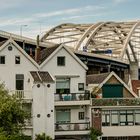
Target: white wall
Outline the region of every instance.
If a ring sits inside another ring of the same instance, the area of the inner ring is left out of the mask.
[[[140,134],[140,126],[114,126],[110,127],[111,126],[107,127],[102,127],[102,128],[103,135],[101,136],[139,136]]]
[[[49,71],[50,74],[54,77],[59,75],[60,76],[66,75],[68,76],[75,75],[80,77],[71,77],[70,80],[71,83],[69,84],[71,85],[70,88],[71,93],[84,92],[82,91],[78,91],[78,83],[85,83],[86,77],[86,71],[72,56],[63,48],[59,50],[54,57],[47,62],[41,69],[41,70],[45,71]],[[57,66],[57,57],[60,56],[65,56],[66,58],[66,65],[64,66]]]
[[[88,116],[89,114],[87,112],[86,108],[81,106],[78,107],[80,108],[71,109],[71,123],[85,123],[86,121],[86,119],[82,120],[79,120],[79,112],[85,112],[85,117],[90,117]]]
[[[33,139],[34,139],[36,134],[42,134],[43,132],[47,135],[53,138],[54,138],[54,83],[51,83],[49,89],[46,84],[44,84],[40,83],[34,85],[32,90],[33,98]],[[40,117],[37,117],[38,114],[40,114]],[[37,87],[38,84],[41,86],[39,87]],[[48,118],[48,114],[50,115]]]
[[[41,85],[40,86],[38,89],[37,84],[34,85],[32,90],[33,100],[33,140],[36,134],[39,134],[45,132],[45,124],[44,122],[46,113],[45,115],[45,105],[44,107],[45,102],[45,98],[43,97],[45,97],[44,93],[45,95],[44,89],[44,85],[43,85],[39,83],[37,83]],[[40,117],[37,117],[37,115],[40,115]]]
[[[56,84],[52,83],[51,82],[50,87],[47,87],[48,84],[45,85],[45,93],[46,97],[45,104],[46,120],[46,124],[45,128],[46,130],[46,134],[53,138],[54,138],[54,130],[55,132],[54,128],[55,130],[54,125],[54,109],[55,111],[54,106],[54,99],[55,85]],[[50,117],[47,117],[48,114],[50,114]]]
[[[29,74],[28,76],[29,71],[37,70],[37,68],[22,54],[13,44],[12,46],[12,51],[10,51],[8,50],[8,46],[7,46],[1,51],[0,52],[0,56],[3,55],[5,56],[5,64],[0,64],[0,81],[5,83],[9,90],[15,90],[15,75],[18,74],[24,74],[24,89],[26,90],[30,90],[30,84],[28,82]],[[20,58],[21,64],[15,64],[15,56],[20,56]]]

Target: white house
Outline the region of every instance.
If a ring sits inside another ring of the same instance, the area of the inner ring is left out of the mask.
[[[4,82],[10,93],[11,94],[16,94],[18,98],[23,98],[26,102],[25,108],[32,113],[32,118],[31,124],[27,126],[24,130],[26,134],[32,136],[34,140],[36,134],[45,133],[53,138],[60,138],[75,137],[76,135],[82,139],[88,135],[89,131],[89,120],[90,114],[89,107],[90,105],[89,94],[85,93],[86,83],[86,73],[87,67],[66,47],[64,45],[56,46],[49,48],[40,49],[39,46],[36,49],[35,56],[32,56],[32,51],[29,56],[11,37],[9,40],[0,43],[0,81]]]

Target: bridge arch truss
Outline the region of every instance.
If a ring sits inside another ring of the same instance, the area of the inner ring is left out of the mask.
[[[85,51],[89,53],[97,53],[103,55],[107,55],[107,56],[119,59],[125,59],[130,61],[131,62],[140,60],[140,21],[130,21],[126,22],[101,22],[94,24],[77,24],[67,23],[61,24],[53,28],[48,31],[42,36],[40,40],[44,42],[52,42],[58,44],[62,43],[74,49],[74,50]]]

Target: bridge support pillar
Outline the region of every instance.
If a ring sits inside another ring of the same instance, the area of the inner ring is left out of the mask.
[[[138,70],[139,66],[138,68],[138,62],[130,62],[130,74],[131,80],[138,80],[138,75],[139,77]]]

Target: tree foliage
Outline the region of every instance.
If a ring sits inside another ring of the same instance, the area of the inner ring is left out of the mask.
[[[45,133],[40,134],[36,135],[36,136],[35,140],[51,140],[53,139],[49,136],[46,136]]]
[[[98,137],[102,135],[102,132],[99,130],[92,127],[90,130],[90,135],[89,133],[91,140],[97,140]]]
[[[21,130],[24,125],[25,118],[26,119],[28,119],[28,115],[27,114],[22,108],[22,104],[20,100],[16,99],[16,97],[12,96],[9,95],[7,90],[5,89],[4,84],[0,84],[0,140],[21,140],[18,138],[22,136]]]

